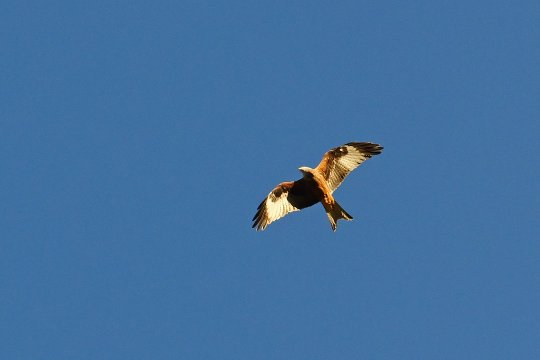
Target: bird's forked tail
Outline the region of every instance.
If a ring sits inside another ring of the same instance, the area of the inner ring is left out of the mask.
[[[349,214],[336,202],[335,201],[332,205],[328,206],[327,210],[326,208],[328,218],[330,222],[333,231],[336,231],[337,225],[337,221],[340,219],[351,220],[354,218]]]

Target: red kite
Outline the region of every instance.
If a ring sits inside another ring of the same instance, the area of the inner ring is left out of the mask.
[[[340,185],[348,174],[370,157],[382,153],[383,147],[378,144],[366,142],[351,142],[339,147],[334,148],[325,153],[319,165],[313,169],[305,166],[298,168],[304,177],[293,182],[283,182],[271,191],[258,207],[257,211],[253,219],[252,227],[263,231],[270,223],[283,217],[289,213],[308,207],[321,202],[325,210],[333,230],[335,232],[338,219],[352,220],[353,218],[335,201],[332,194]]]

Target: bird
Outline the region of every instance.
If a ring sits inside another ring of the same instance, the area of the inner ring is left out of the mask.
[[[252,229],[263,231],[268,225],[290,213],[309,207],[318,203],[322,203],[333,231],[337,230],[337,221],[341,219],[352,220],[352,216],[339,205],[332,194],[341,184],[350,172],[354,170],[365,161],[375,155],[381,154],[383,147],[379,144],[368,142],[350,142],[341,146],[333,148],[326,152],[317,167],[313,168],[302,166],[297,169],[303,174],[300,180],[283,182],[277,185],[258,206],[256,213],[252,220]]]

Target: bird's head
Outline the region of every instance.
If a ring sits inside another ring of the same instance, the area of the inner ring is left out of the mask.
[[[301,166],[303,167],[299,167],[299,171],[302,173],[303,177],[311,177],[313,176],[312,171],[313,169],[310,168],[305,166]]]

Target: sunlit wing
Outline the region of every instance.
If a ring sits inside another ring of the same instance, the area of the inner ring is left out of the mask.
[[[327,182],[329,187],[332,192],[338,188],[348,174],[355,169],[366,160],[372,156],[382,153],[383,147],[377,144],[366,142],[352,142],[332,149],[326,152],[316,169],[321,173]]]

